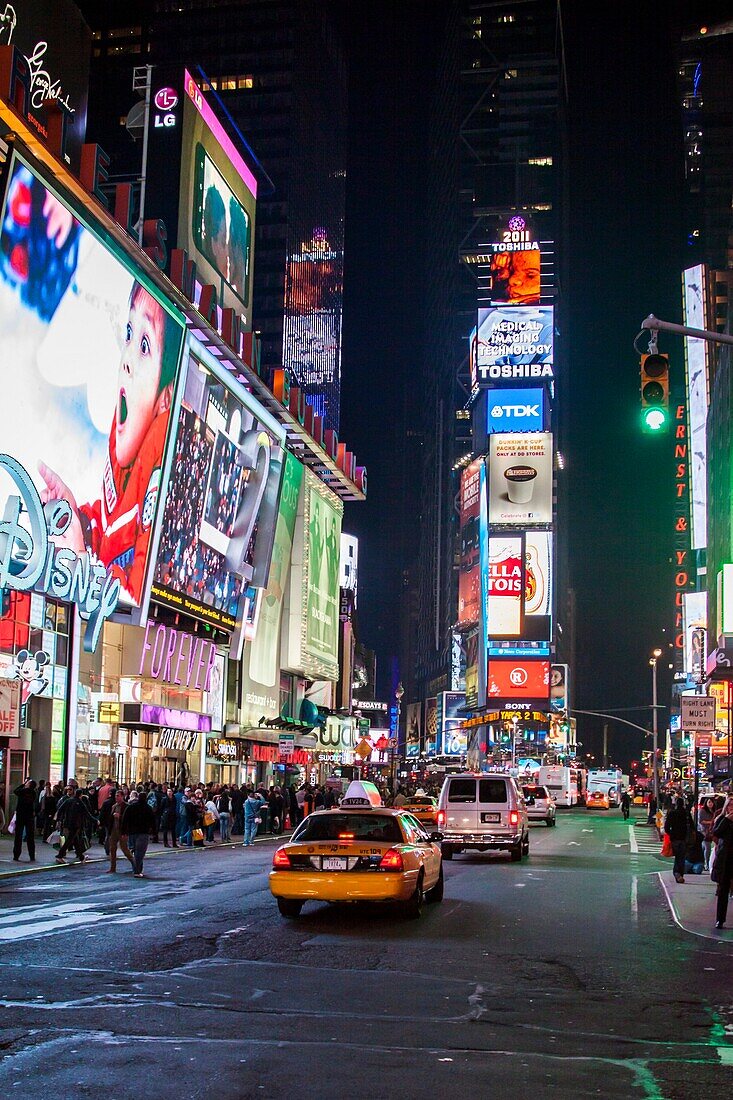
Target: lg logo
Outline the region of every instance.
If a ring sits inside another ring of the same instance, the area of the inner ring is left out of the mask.
[[[175,90],[169,87],[163,87],[155,95],[155,104],[159,111],[170,111],[174,109],[178,102],[178,96]]]
[[[525,417],[533,417],[538,418],[540,415],[539,404],[529,405],[496,405],[491,408],[490,413],[491,417],[495,419],[499,419],[505,416],[518,418]]]
[[[511,670],[509,677],[510,682],[513,687],[518,688],[524,687],[526,685],[528,678],[527,670],[519,665]]]

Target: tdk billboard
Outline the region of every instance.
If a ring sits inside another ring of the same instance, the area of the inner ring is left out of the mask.
[[[485,391],[486,409],[486,434],[509,432],[541,432],[546,430],[546,391],[542,388],[518,388],[516,389],[495,389]]]

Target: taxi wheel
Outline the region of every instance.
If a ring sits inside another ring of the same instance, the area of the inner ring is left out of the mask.
[[[421,915],[425,898],[423,886],[424,882],[424,875],[421,870],[413,896],[404,904],[405,915],[410,919],[418,919]]]
[[[435,884],[426,894],[426,900],[431,903],[442,901],[444,894],[444,876],[442,862],[441,865],[438,878]]]
[[[304,902],[300,901],[288,899],[278,898],[277,903],[280,914],[285,917],[296,918],[300,915]]]

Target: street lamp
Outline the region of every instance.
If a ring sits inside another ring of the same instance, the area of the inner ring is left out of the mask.
[[[656,805],[659,806],[659,783],[657,757],[658,749],[658,728],[657,705],[657,667],[658,661],[662,654],[662,648],[655,648],[652,653],[649,663],[652,669],[652,689],[653,701],[652,705],[653,713],[652,717],[653,721],[653,751],[652,755],[653,773],[653,793]]]

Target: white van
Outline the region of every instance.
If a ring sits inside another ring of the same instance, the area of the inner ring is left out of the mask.
[[[443,835],[442,844],[443,858],[449,860],[457,853],[467,849],[486,850],[509,850],[512,861],[519,861],[529,853],[529,823],[524,797],[516,779],[507,773],[460,773],[447,775],[439,797],[437,821],[438,828]]]

